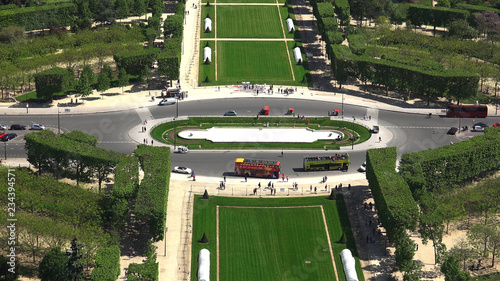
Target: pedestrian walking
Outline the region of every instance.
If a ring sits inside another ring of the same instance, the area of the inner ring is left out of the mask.
[[[258,186],[259,190],[261,187],[261,183],[259,181]]]
[[[247,182],[247,175],[244,176],[245,182]]]
[[[312,185],[310,185],[310,192],[312,192]]]
[[[224,182],[226,182],[226,176],[224,176]]]
[[[315,185],[314,190],[315,195],[317,192],[317,187]]]
[[[151,144],[153,147],[154,143],[154,140],[151,140]]]
[[[382,140],[380,136],[379,138],[379,142],[383,141]]]
[[[325,191],[327,191],[327,184],[325,184],[325,188],[324,186]]]
[[[349,192],[351,189],[351,184],[349,182],[348,187]]]
[[[193,174],[193,181],[196,181],[196,174]]]
[[[283,149],[281,152],[281,157],[285,156],[284,155]]]
[[[286,179],[287,183],[289,181],[289,177],[287,175]]]

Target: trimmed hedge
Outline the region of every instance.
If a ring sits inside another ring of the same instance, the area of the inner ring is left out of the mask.
[[[470,13],[464,10],[441,7],[431,7],[419,4],[409,4],[409,7],[407,15],[407,19],[411,21],[412,24],[416,26],[420,26],[425,24],[434,26],[434,28],[438,26],[442,27],[446,27],[452,22],[458,20],[468,20]]]
[[[347,37],[349,44],[350,49],[352,53],[357,55],[361,55],[365,53],[367,48],[365,43],[365,39],[363,35],[348,35]]]
[[[35,80],[36,94],[37,98],[46,99],[52,99],[54,94],[71,90],[75,77],[67,70],[59,67],[55,67],[39,73],[34,76]]]
[[[95,147],[96,147],[98,139],[94,136],[87,134],[84,133],[80,131],[70,131],[72,132],[62,134],[61,136],[68,139],[79,142],[85,144]]]
[[[91,281],[115,281],[120,274],[120,250],[118,246],[112,246],[108,247],[99,248],[96,255],[95,263],[95,267],[92,272],[91,277]]]
[[[135,207],[135,210],[138,217],[149,217],[149,230],[153,241],[156,242],[164,239],[165,215],[167,204],[168,190],[170,174],[170,148],[166,147],[156,147],[144,145],[139,145],[134,154],[139,158],[140,164],[144,172],[144,177],[140,184]]]
[[[344,40],[343,34],[341,32],[337,31],[327,31],[326,34],[325,41],[327,44],[334,45],[342,44],[342,43]]]
[[[398,174],[396,170],[397,152],[397,147],[388,147],[390,148],[372,149],[368,150],[366,154],[367,165],[366,176],[370,186],[378,213],[383,225],[386,228],[388,236],[391,241],[396,241],[407,230],[415,230],[419,216],[419,210],[408,185],[402,176]]]
[[[464,97],[474,96],[476,94],[479,77],[473,73],[465,73],[455,69],[434,69],[426,67],[407,65],[397,62],[385,59],[380,59],[372,58],[366,55],[356,56],[342,47],[332,47],[329,49],[332,62],[332,68],[338,82],[344,82],[348,79],[359,79],[363,81],[368,80],[379,85],[383,85],[387,88],[397,89],[406,92],[412,93],[428,99],[435,98],[447,93],[452,97],[458,100]]]
[[[500,168],[500,129],[496,128],[486,128],[484,135],[477,136],[469,140],[446,146],[430,150],[426,150],[402,155],[400,166],[400,173],[405,178],[414,194],[418,193],[422,190],[446,190],[458,184],[472,179],[482,174]]]
[[[147,49],[129,51],[118,53],[113,56],[116,63],[119,69],[124,68],[129,75],[140,75],[144,68],[146,66],[151,68],[159,53],[161,49],[153,48],[149,48]]]
[[[70,26],[73,22],[73,15],[76,10],[76,5],[72,3],[65,3],[57,5],[49,5],[29,7],[25,7],[13,9],[0,10],[0,28],[11,26],[22,26],[28,31],[30,30],[45,29],[49,27],[49,21],[54,18],[63,26]]]

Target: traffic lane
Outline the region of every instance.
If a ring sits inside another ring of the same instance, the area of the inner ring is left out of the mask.
[[[435,127],[460,127],[467,126],[471,127],[474,123],[483,122],[487,122],[491,126],[495,123],[500,121],[500,118],[496,117],[476,118],[449,118],[442,115],[438,116],[434,115],[430,118],[426,115],[422,114],[408,113],[379,110],[378,120],[379,125],[391,126],[418,127],[426,127],[430,128]],[[427,111],[423,108],[421,112],[425,113]]]
[[[388,147],[397,147],[398,155],[436,148],[465,140],[478,134],[471,134],[470,132],[466,134],[462,132],[456,135],[448,135],[447,132],[450,129],[446,127],[415,128],[389,127],[389,129],[393,135],[392,139],[387,144]]]
[[[269,116],[275,117],[278,116],[289,116],[285,114],[289,108],[294,108],[295,115],[316,116],[328,116],[328,112],[337,109],[341,110],[341,104],[337,103],[313,100],[302,100],[279,98],[252,97],[254,98],[232,98],[220,99],[198,100],[184,100],[179,102],[178,105],[158,106],[153,106],[147,107],[155,119],[168,118],[173,117],[178,113],[179,116],[198,116],[202,115],[221,116],[229,110],[235,110],[239,116],[256,116],[264,106],[269,106],[270,110]],[[356,116],[360,118],[366,113],[367,108],[359,107],[348,105],[344,105],[344,115],[349,117]]]
[[[313,177],[317,176],[319,180],[324,176],[330,176],[352,174],[358,173],[357,170],[365,160],[366,151],[331,151],[325,152],[309,151],[288,151],[284,150],[284,154],[281,158],[281,151],[258,151],[199,151],[191,150],[186,154],[173,153],[171,159],[171,167],[178,166],[185,166],[191,168],[194,172],[207,177],[215,177],[232,176],[234,169],[234,163],[236,158],[247,158],[280,161],[281,168],[281,172],[290,178]],[[348,172],[343,172],[335,170],[331,171],[311,172],[307,172],[303,171],[303,156],[315,156],[332,155],[338,153],[344,153],[346,152],[350,153],[351,165]]]

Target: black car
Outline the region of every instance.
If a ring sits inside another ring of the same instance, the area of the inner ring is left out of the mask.
[[[27,128],[25,127],[27,126],[18,124],[14,124],[10,126],[10,130],[24,130]]]
[[[451,127],[447,133],[447,134],[451,135],[455,135],[458,131],[458,128],[454,127]]]
[[[5,135],[0,138],[0,140],[5,141],[11,140],[12,139],[18,136],[16,135],[18,134],[13,133],[9,133]]]

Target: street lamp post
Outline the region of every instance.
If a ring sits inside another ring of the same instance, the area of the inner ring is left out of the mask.
[[[342,120],[344,117],[344,92],[342,92]]]
[[[57,107],[58,114],[57,116],[58,120],[57,118],[58,122],[58,135],[60,135],[60,107],[59,109],[60,105],[58,102]]]
[[[166,256],[166,235],[168,228],[168,226],[167,228],[165,224],[165,228],[164,241],[164,256]],[[167,217],[167,212],[165,212],[165,223],[166,225]]]
[[[353,123],[352,134],[353,134],[352,137],[352,149],[353,151],[353,147],[355,138],[354,131],[354,126],[355,118],[353,115],[353,121],[352,125]]]

